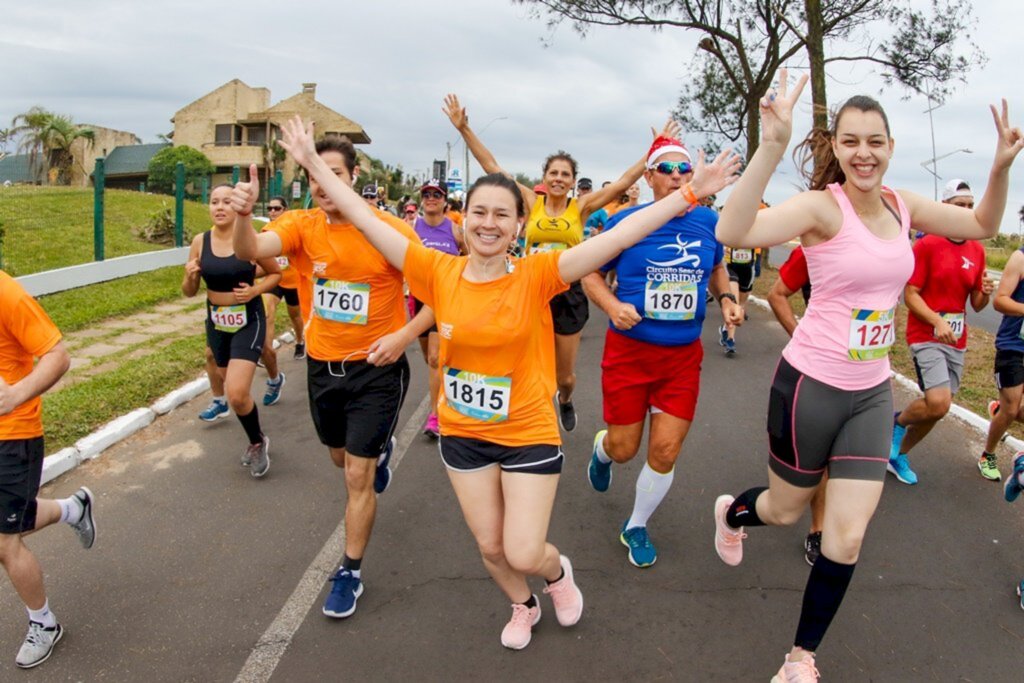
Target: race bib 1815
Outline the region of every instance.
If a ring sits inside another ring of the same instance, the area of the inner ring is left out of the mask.
[[[486,422],[494,423],[508,420],[511,395],[511,377],[496,377],[445,367],[443,371],[443,377],[445,396],[448,403],[454,410],[469,417]]]

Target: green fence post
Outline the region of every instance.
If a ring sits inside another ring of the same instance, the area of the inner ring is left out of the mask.
[[[275,172],[274,185],[274,190],[273,194],[276,196],[283,196],[283,171],[279,169]]]
[[[182,247],[184,240],[184,204],[185,182],[185,168],[183,162],[176,163],[175,176],[175,247]]]
[[[104,206],[105,184],[105,160],[102,156],[95,161],[94,180],[94,261],[104,261]]]
[[[240,169],[239,165],[234,165],[232,172],[232,184],[237,184],[240,179]]]
[[[209,177],[203,177],[201,183],[201,190],[202,202],[204,205],[208,204],[208,200],[209,186],[210,181]]]

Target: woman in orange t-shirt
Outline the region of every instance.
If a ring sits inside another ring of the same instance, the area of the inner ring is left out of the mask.
[[[563,458],[555,408],[555,343],[549,300],[669,220],[733,181],[740,161],[730,152],[724,152],[709,166],[699,160],[691,184],[621,222],[617,229],[565,250],[544,252],[513,261],[506,254],[526,218],[523,198],[514,181],[499,173],[481,176],[467,194],[464,228],[468,256],[450,255],[415,244],[387,226],[337,177],[315,152],[312,133],[298,118],[284,124],[281,144],[302,165],[373,246],[406,277],[413,295],[434,309],[440,337],[439,364],[442,374],[443,396],[439,401],[440,451],[454,489],[489,573],[512,602],[512,617],[502,632],[502,644],[520,650],[530,642],[532,626],[540,620],[540,607],[527,582],[527,574],[544,577],[560,625],[573,626],[582,615],[583,597],[574,581],[571,563],[546,538]]]

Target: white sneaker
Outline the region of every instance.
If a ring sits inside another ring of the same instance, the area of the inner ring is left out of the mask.
[[[32,668],[41,664],[47,660],[51,654],[55,645],[62,638],[63,630],[59,623],[48,629],[40,623],[30,620],[28,632],[16,658],[16,663],[18,667],[23,669]]]
[[[82,507],[82,515],[80,521],[70,525],[75,532],[83,548],[89,549],[94,545],[96,537],[96,527],[93,506],[93,496],[91,492],[88,488],[83,486],[72,496],[78,500]]]

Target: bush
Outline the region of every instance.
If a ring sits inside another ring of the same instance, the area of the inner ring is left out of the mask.
[[[151,216],[147,223],[136,230],[137,236],[143,241],[154,244],[173,245],[175,236],[175,221],[170,207],[165,204],[163,208]],[[184,244],[188,244],[190,239],[187,228],[184,237]]]
[[[173,194],[176,164],[181,161],[185,167],[185,186],[197,184],[202,178],[210,176],[214,172],[215,168],[208,158],[199,151],[191,147],[182,145],[164,148],[153,156],[149,164],[147,186],[150,191],[168,194]]]

